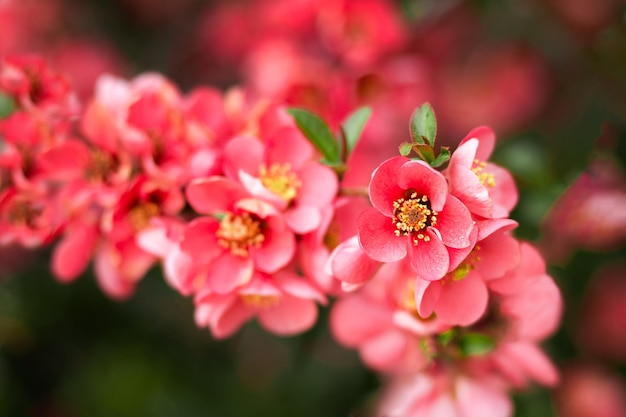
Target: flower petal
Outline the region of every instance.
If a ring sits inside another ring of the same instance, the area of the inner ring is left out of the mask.
[[[392,223],[390,218],[383,215],[375,208],[369,208],[360,214],[357,218],[358,236],[361,247],[368,256],[377,261],[382,262],[393,262],[398,261],[406,257],[409,238],[402,236],[399,237],[394,235],[395,228]]]
[[[417,245],[412,244],[408,244],[411,266],[419,278],[431,281],[439,280],[445,276],[448,271],[449,265],[449,257],[447,249],[439,237],[429,227],[426,231],[426,235],[431,238],[427,241],[421,239]]]
[[[488,295],[487,287],[479,275],[474,271],[470,271],[466,277],[460,280],[456,281],[452,279],[442,284],[442,289],[440,297],[435,308],[435,312],[440,320],[448,324],[453,325],[467,326],[477,321],[484,313],[487,307]]]
[[[372,176],[369,186],[369,194],[372,205],[387,217],[392,217],[394,209],[393,204],[394,201],[404,196],[405,189],[400,187],[398,183],[398,174],[401,166],[410,160],[408,158],[399,156],[387,160],[377,167]]]
[[[474,222],[468,209],[459,199],[449,194],[444,207],[437,217],[436,227],[440,232],[442,241],[446,246],[459,249],[468,247],[471,243],[470,238],[471,233],[474,226]]]
[[[418,196],[424,195],[428,197],[432,209],[438,211],[442,210],[446,201],[446,197],[448,194],[448,184],[444,176],[423,161],[416,161],[412,160],[402,165],[398,174],[398,185],[404,190],[414,189]]]
[[[188,202],[196,212],[203,214],[210,214],[220,212],[231,211],[237,201],[249,196],[247,192],[241,184],[222,177],[215,177],[206,178],[193,180],[187,187],[185,192]]]
[[[317,306],[314,301],[301,299],[285,294],[281,297],[279,304],[275,307],[264,310],[260,310],[258,314],[258,320],[264,328],[273,333],[280,335],[292,335],[303,332],[311,328],[315,324],[318,315]]]

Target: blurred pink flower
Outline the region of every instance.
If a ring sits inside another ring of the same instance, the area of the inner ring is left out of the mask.
[[[304,279],[288,269],[283,269],[271,275],[259,272],[255,272],[248,282],[228,293],[218,293],[206,287],[196,294],[195,299],[196,310],[195,315],[196,324],[200,327],[209,327],[214,337],[222,339],[231,336],[247,321],[256,316],[261,326],[272,333],[284,336],[292,335],[306,331],[314,325],[318,316],[316,303],[326,304],[325,296],[318,290]]]
[[[621,261],[604,265],[595,272],[584,296],[583,301],[575,330],[576,338],[583,349],[592,354],[611,361],[622,362],[626,361],[626,302],[626,263]]]
[[[596,365],[574,362],[569,364],[562,370],[563,376],[562,381],[553,394],[558,417],[626,417],[626,383],[623,378]]]
[[[487,374],[472,375],[454,371],[435,370],[430,372],[417,374],[413,376],[394,379],[387,386],[377,406],[377,415],[392,417],[419,417],[426,416],[449,417],[473,417],[478,416],[501,417],[510,417],[513,413],[512,403],[508,396],[505,385],[499,380]]]

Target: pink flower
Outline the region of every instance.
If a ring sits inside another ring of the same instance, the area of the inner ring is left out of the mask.
[[[518,194],[514,179],[507,170],[494,164],[487,162],[495,145],[495,133],[488,127],[484,126],[473,129],[460,143],[458,148],[452,154],[446,173],[450,188],[450,193],[460,199],[474,215],[486,218],[506,218],[517,203]]]
[[[230,293],[224,294],[215,292],[207,287],[197,293],[195,300],[196,307],[195,319],[198,326],[203,327],[208,326],[215,338],[225,338],[230,336],[234,333],[246,322],[256,316],[260,324],[267,330],[273,333],[284,336],[292,335],[306,331],[314,325],[317,319],[317,309],[316,302],[325,304],[326,300],[323,294],[304,279],[298,276],[292,271],[288,269],[283,269],[271,275],[259,272],[255,272],[248,282]]]
[[[475,375],[451,370],[447,372],[435,369],[434,371],[396,379],[388,385],[377,407],[377,415],[392,417],[473,417],[478,416],[501,417],[508,417],[512,415],[513,411],[512,403],[507,394],[505,385],[499,380],[488,374],[481,374]]]
[[[469,326],[479,320],[487,310],[489,296],[486,282],[502,277],[505,273],[518,265],[520,257],[518,242],[508,232],[518,224],[511,220],[500,220],[497,225],[485,225],[484,229],[479,227],[479,240],[473,248],[470,254],[465,257],[459,266],[439,281],[429,281],[418,279],[416,289],[416,301],[419,313],[423,317],[428,317],[434,312],[443,323],[451,325]],[[481,235],[486,233],[490,233],[485,237]]]
[[[598,357],[621,363],[626,360],[626,305],[624,301],[626,297],[626,262],[622,261],[604,265],[594,273],[585,293],[577,322],[576,335],[580,346],[586,351]]]
[[[358,349],[364,363],[374,369],[387,372],[400,373],[413,372],[423,369],[430,363],[421,346],[429,341],[432,336],[449,328],[437,318],[422,318],[417,314],[415,300],[415,283],[414,272],[406,260],[401,262],[383,264],[374,277],[360,288],[357,292],[349,294],[339,299],[331,311],[330,322],[332,334],[342,345]]]
[[[379,166],[373,174],[369,187],[369,196],[374,207],[366,210],[357,217],[359,242],[367,255],[380,262],[395,262],[408,256],[418,277],[427,280],[439,280],[449,271],[451,263],[450,250],[470,248],[474,242],[470,239],[474,225],[469,211],[461,201],[448,193],[448,185],[444,176],[422,161],[416,161],[403,157],[396,157],[388,160]]]
[[[599,366],[585,363],[570,363],[563,370],[563,380],[554,393],[554,399],[556,408],[560,417],[626,417],[626,381],[617,373],[604,369]]]
[[[186,189],[187,200],[197,212],[212,217],[200,217],[192,221],[185,230],[181,243],[181,250],[191,256],[194,267],[187,271],[182,271],[185,276],[177,280],[195,280],[201,277],[214,292],[227,293],[250,281],[255,270],[268,273],[274,273],[289,263],[295,255],[295,237],[278,211],[271,205],[261,200],[253,198],[240,184],[220,177],[193,180]]]
[[[225,147],[225,170],[228,175],[239,179],[247,190],[253,195],[268,202],[281,211],[288,225],[297,233],[301,234],[313,231],[320,226],[322,219],[322,211],[332,203],[337,193],[338,183],[336,174],[329,168],[313,160],[314,150],[312,146],[295,127],[285,127],[276,131],[264,141],[251,137],[242,136],[232,139]]]

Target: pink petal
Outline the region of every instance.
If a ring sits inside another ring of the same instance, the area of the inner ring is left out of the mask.
[[[285,224],[281,217],[273,216],[266,221],[267,227],[264,233],[265,239],[260,248],[251,248],[251,256],[253,257],[256,268],[263,272],[272,273],[285,266],[293,259],[296,249],[296,243],[294,234]]]
[[[69,140],[49,150],[40,156],[39,161],[47,179],[63,181],[69,181],[83,177],[91,160],[91,156],[89,150],[85,144],[76,140]]]
[[[470,170],[476,158],[476,152],[479,145],[478,139],[470,137],[460,143],[456,150],[452,153],[449,164],[449,168],[463,167]]]
[[[249,282],[254,272],[254,266],[252,260],[248,257],[235,256],[227,253],[217,258],[210,264],[207,276],[207,281],[211,289],[217,293],[224,294],[228,293],[241,286]]]
[[[490,127],[486,126],[480,126],[470,131],[466,136],[460,143],[461,145],[467,142],[473,138],[477,139],[479,143],[475,158],[481,161],[488,161],[495,147],[496,140],[494,131]]]
[[[224,170],[227,176],[233,179],[237,179],[240,170],[254,176],[258,174],[260,166],[264,163],[265,146],[260,140],[252,137],[244,136],[239,136],[230,140],[224,147]]]
[[[380,267],[380,263],[370,258],[359,245],[358,236],[346,240],[336,247],[330,255],[327,261],[328,274],[333,276],[337,279],[350,284],[360,284],[370,279],[378,269]]]
[[[430,241],[420,240],[417,245],[408,243],[411,266],[418,277],[426,280],[433,281],[438,280],[444,277],[448,271],[449,265],[449,257],[447,249],[439,237],[429,227],[426,231],[426,235],[430,237]]]
[[[476,222],[478,229],[478,233],[477,240],[481,241],[486,238],[490,235],[498,231],[502,231],[503,232],[512,230],[518,226],[517,222],[511,219],[484,219]]]
[[[77,278],[85,269],[90,261],[99,236],[98,229],[92,225],[78,225],[69,230],[55,248],[52,257],[52,270],[55,276],[62,282],[69,282]]]
[[[487,307],[488,295],[487,287],[478,274],[474,271],[470,271],[466,277],[460,280],[456,281],[452,279],[442,284],[441,294],[435,309],[438,318],[445,323],[452,325],[456,325],[467,326],[477,321],[484,313]]]
[[[525,372],[535,380],[543,385],[550,386],[555,386],[559,380],[558,372],[554,365],[541,349],[536,345],[530,342],[525,341],[521,341],[516,343],[509,343],[504,346],[508,352],[510,359],[518,363],[524,368]]]
[[[504,233],[495,233],[482,241],[476,246],[481,249],[475,253],[482,259],[476,263],[476,268],[484,279],[488,280],[502,277],[505,273],[518,265],[520,261],[520,253],[519,244],[517,240],[508,234]]]
[[[240,184],[222,177],[210,177],[208,178],[192,180],[186,189],[186,196],[189,203],[197,213],[208,214],[231,211],[237,201],[250,196]]]
[[[393,202],[399,198],[404,197],[405,189],[398,186],[398,175],[401,166],[410,160],[402,156],[389,159],[379,165],[373,173],[369,186],[369,194],[372,205],[387,217],[393,217]]]
[[[224,252],[225,249],[218,245],[216,238],[216,233],[219,228],[219,221],[210,217],[199,217],[191,222],[185,230],[180,244],[181,250],[191,255],[196,263],[205,264],[209,262]]]
[[[243,324],[254,316],[254,310],[247,308],[239,298],[238,296],[233,294],[218,300],[212,312],[209,324],[212,332],[213,336],[219,339],[223,339],[232,336]]]
[[[406,257],[409,238],[404,236],[395,236],[394,232],[396,229],[390,218],[383,215],[375,208],[369,208],[362,212],[356,219],[357,223],[359,242],[364,252],[373,259],[380,262],[393,262],[398,261]]]
[[[304,299],[314,300],[322,304],[326,304],[327,300],[325,295],[305,279],[287,270],[281,270],[273,275],[274,283],[286,293],[297,298]]]
[[[459,249],[468,247],[471,243],[469,238],[474,227],[474,222],[468,209],[460,200],[450,194],[446,201],[444,209],[440,212],[437,218],[436,228],[440,231],[442,241],[446,246]]]
[[[435,170],[423,161],[409,161],[401,166],[398,174],[398,185],[404,190],[413,190],[417,193],[418,197],[424,195],[428,197],[432,210],[441,211],[446,201],[446,197],[448,194],[448,184],[444,176],[439,172]]]
[[[456,395],[457,407],[459,411],[458,417],[473,417],[478,416],[501,417],[510,417],[513,413],[513,406],[508,394],[503,387],[495,382],[491,383],[486,379],[472,379],[464,377],[458,377],[456,384]]]
[[[490,198],[488,190],[480,181],[476,174],[466,167],[460,166],[452,166],[449,172],[450,183],[450,192],[464,203],[471,212],[479,216],[489,218],[493,217],[493,203]]]
[[[408,347],[408,343],[407,336],[403,333],[397,330],[390,328],[390,329],[364,342],[360,347],[359,352],[363,361],[369,366],[375,369],[382,370],[395,370],[404,365],[405,360]]]
[[[442,285],[438,282],[429,281],[420,278],[416,278],[415,294],[415,298],[418,314],[423,318],[427,318],[431,316],[434,311],[442,291]]]
[[[378,334],[385,331],[393,326],[392,319],[392,312],[387,308],[364,297],[356,295],[354,296],[348,296],[338,300],[331,310],[330,315],[330,327],[333,335],[338,342],[348,347],[355,347]]]
[[[507,217],[512,209],[516,206],[519,196],[517,186],[513,177],[508,170],[493,164],[488,163],[485,169],[486,173],[494,174],[495,186],[489,189],[490,196],[493,202],[494,210],[493,217]]]
[[[278,130],[268,139],[267,143],[266,160],[269,165],[276,163],[282,164],[289,163],[293,170],[297,170],[310,160],[314,154],[314,148],[302,134],[298,129],[291,127],[283,127]]]
[[[322,215],[319,208],[303,205],[299,205],[290,209],[284,213],[284,218],[291,229],[298,234],[305,234],[314,231],[319,227],[322,220]]]
[[[338,189],[338,184],[337,175],[330,168],[315,162],[313,162],[303,166],[297,173],[302,185],[298,192],[297,203],[304,205],[309,205],[322,208],[330,205],[337,195]]]
[[[317,306],[313,301],[300,299],[286,294],[281,297],[280,302],[276,307],[258,311],[258,320],[264,328],[273,333],[284,336],[297,334],[305,331],[309,329],[315,324],[318,315]]]
[[[124,300],[129,298],[135,292],[135,283],[124,278],[120,273],[118,269],[119,264],[118,260],[119,256],[116,252],[105,248],[97,252],[94,261],[94,272],[98,283],[103,292],[115,300]]]

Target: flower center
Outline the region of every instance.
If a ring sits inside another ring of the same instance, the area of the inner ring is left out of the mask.
[[[484,172],[483,171],[486,166],[486,163],[479,160],[475,159],[472,166],[471,170],[478,178],[481,184],[487,187],[492,187],[496,186],[494,174],[490,173]]]
[[[16,226],[21,226],[33,228],[36,227],[36,223],[37,219],[41,214],[43,210],[35,207],[28,201],[21,199],[16,199],[8,211],[8,222]]]
[[[291,169],[291,165],[287,163],[285,164],[274,163],[268,168],[264,165],[261,166],[259,170],[260,178],[261,182],[267,189],[287,202],[291,202],[297,195],[298,191],[302,184],[300,180],[297,176]]]
[[[265,238],[262,229],[262,222],[245,212],[238,215],[231,213],[226,213],[220,222],[219,227],[216,233],[218,244],[226,249],[229,249],[233,255],[245,257],[248,256],[249,248],[254,247],[260,247]]]
[[[92,157],[91,164],[87,168],[87,177],[95,181],[103,181],[107,178],[108,174],[114,171],[117,167],[117,161],[109,154],[105,152],[98,150],[92,151]]]
[[[160,212],[158,205],[152,202],[147,202],[145,203],[140,203],[134,206],[128,213],[128,217],[129,221],[133,228],[137,231],[141,230],[148,226],[151,218],[158,215]]]
[[[394,232],[396,236],[412,236],[413,243],[417,245],[420,239],[427,242],[431,239],[422,232],[428,227],[436,225],[438,212],[431,209],[428,197],[424,195],[418,196],[416,192],[411,192],[407,198],[400,198],[393,202],[394,212],[393,223],[397,229]]]
[[[280,301],[279,297],[275,295],[244,294],[240,294],[240,297],[245,305],[249,307],[256,308],[265,309],[273,307],[277,305]]]

